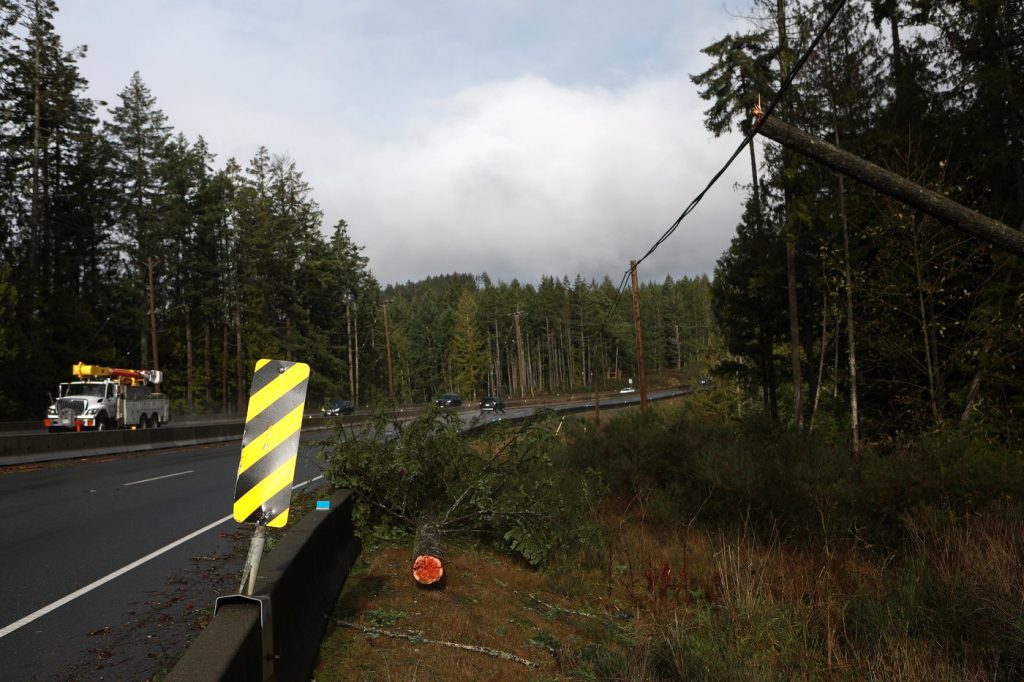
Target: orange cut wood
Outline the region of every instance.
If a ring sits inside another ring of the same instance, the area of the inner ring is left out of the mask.
[[[420,555],[415,558],[412,571],[414,579],[421,584],[427,585],[435,583],[441,579],[443,575],[443,566],[441,560],[437,557],[430,555]]]

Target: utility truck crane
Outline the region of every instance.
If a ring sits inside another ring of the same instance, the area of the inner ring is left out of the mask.
[[[141,370],[112,368],[80,362],[72,367],[72,373],[76,380],[59,384],[57,398],[52,400],[43,423],[51,432],[63,430],[104,430],[108,428],[141,428],[158,427],[170,420],[169,401],[163,393],[153,391],[164,381],[160,370]]]

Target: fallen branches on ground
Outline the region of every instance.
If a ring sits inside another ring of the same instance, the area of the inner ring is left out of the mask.
[[[384,636],[406,640],[416,643],[427,643],[440,645],[484,654],[507,661],[518,663],[530,668],[540,668],[539,664],[510,653],[488,647],[438,640],[434,640],[424,637],[421,631],[405,633],[389,631],[360,625],[340,619],[327,616],[330,620],[342,626],[361,631],[366,634],[377,636]]]

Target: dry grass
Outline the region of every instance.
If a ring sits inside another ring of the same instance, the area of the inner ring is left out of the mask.
[[[524,566],[520,561],[479,548],[460,546],[446,548],[446,583],[444,589],[417,588],[411,576],[409,548],[389,547],[365,552],[341,595],[334,617],[361,625],[405,634],[420,633],[423,638],[491,648],[513,654],[538,664],[536,669],[481,653],[387,637],[374,637],[332,622],[322,645],[320,661],[316,669],[316,680],[550,680],[569,679],[562,671],[577,644],[601,640],[613,648],[629,640],[629,631],[616,621],[610,601],[580,593],[570,594],[556,588],[562,586],[572,592],[581,585],[576,579],[564,586],[557,577],[546,577]]]
[[[731,532],[709,528],[651,529],[636,512],[609,521],[607,554],[600,570],[538,573],[516,560],[479,547],[451,547],[447,561],[448,580],[445,590],[418,589],[411,580],[408,547],[393,547],[367,551],[345,589],[334,616],[360,625],[501,650],[537,663],[537,668],[439,645],[377,637],[332,624],[322,648],[316,680],[795,680],[1015,680],[1007,653],[1024,649],[1021,616],[1024,611],[1024,523],[1004,504],[983,513],[955,519],[921,513],[905,521],[914,541],[905,556],[879,556],[853,542],[834,539],[818,548],[787,541],[774,532],[758,538],[741,524]],[[944,613],[940,601],[960,598],[975,610],[959,612],[956,602]],[[965,627],[965,641],[950,646],[949,631]]]

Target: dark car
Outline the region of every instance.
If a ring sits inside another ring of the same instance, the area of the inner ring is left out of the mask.
[[[462,397],[456,393],[447,393],[440,396],[436,401],[436,405],[443,407],[454,407],[462,405]]]
[[[499,397],[488,396],[481,399],[480,407],[481,411],[491,411],[504,412],[505,408],[505,404]]]
[[[352,415],[354,411],[353,401],[337,399],[332,401],[321,409],[324,416]]]

